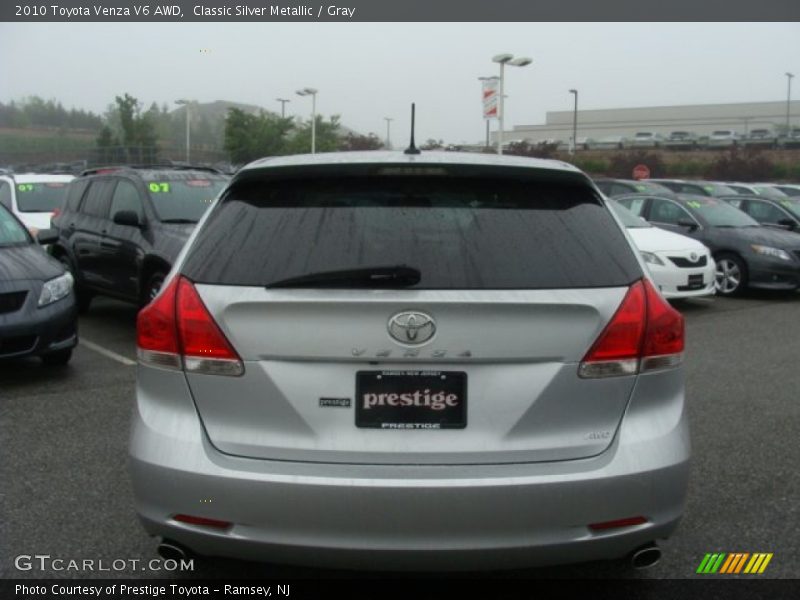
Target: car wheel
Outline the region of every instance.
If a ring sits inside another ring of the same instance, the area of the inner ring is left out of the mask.
[[[166,277],[165,273],[159,271],[151,275],[143,291],[141,304],[143,306],[149,304],[158,294],[163,284]]]
[[[65,253],[57,257],[58,259],[64,267],[64,268],[72,274],[74,281],[74,290],[76,298],[76,303],[78,311],[81,314],[88,312],[92,299],[92,294],[88,292],[79,285],[76,270],[71,260]]]
[[[72,354],[72,348],[58,351],[43,355],[40,358],[43,363],[48,366],[61,366],[65,365],[70,361]]]
[[[724,296],[731,296],[739,294],[743,291],[746,286],[747,280],[747,273],[746,266],[739,256],[732,254],[722,254],[715,258],[716,262],[716,272],[715,287],[717,294]]]

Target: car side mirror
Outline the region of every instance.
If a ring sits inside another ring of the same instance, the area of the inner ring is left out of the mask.
[[[57,229],[42,229],[37,232],[36,237],[37,242],[41,245],[45,245],[52,244],[58,241],[59,236]]]
[[[797,223],[790,219],[780,219],[777,224],[782,227],[791,231],[794,231],[797,227]]]
[[[684,218],[677,221],[678,226],[687,228],[691,231],[697,230],[698,226],[693,220]]]
[[[142,226],[140,220],[136,212],[128,210],[122,210],[114,214],[113,221],[116,224],[127,226],[138,227]]]

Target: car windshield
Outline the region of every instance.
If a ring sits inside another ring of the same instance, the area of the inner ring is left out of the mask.
[[[173,175],[145,181],[154,208],[160,221],[170,223],[196,223],[203,215],[210,204],[223,188],[227,182],[225,178],[203,176],[178,178]]]
[[[653,226],[645,220],[636,215],[624,206],[614,200],[609,200],[608,204],[626,228],[646,228]]]
[[[17,205],[20,212],[52,212],[63,205],[68,187],[68,182],[62,181],[28,182],[23,182],[17,181],[16,188]]]
[[[799,218],[800,218],[800,197],[788,197],[786,198],[782,198],[777,202],[787,210]]]
[[[0,205],[0,247],[14,246],[31,243],[31,238],[26,230],[9,211]]]
[[[680,198],[683,204],[701,216],[710,226],[719,227],[744,227],[759,226],[759,223],[743,212],[724,201],[715,198],[699,196],[693,196]]]

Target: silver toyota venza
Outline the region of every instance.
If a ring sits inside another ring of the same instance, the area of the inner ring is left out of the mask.
[[[238,173],[204,216],[155,300],[139,313],[137,399],[130,451],[136,507],[146,530],[170,548],[201,554],[320,566],[389,569],[491,569],[622,557],[670,535],[681,517],[687,489],[689,440],[684,400],[683,319],[658,294],[624,231],[586,175],[562,162],[474,154],[371,152],[273,158],[254,162]]]

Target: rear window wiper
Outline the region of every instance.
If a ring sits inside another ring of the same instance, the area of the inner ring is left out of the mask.
[[[420,281],[421,275],[420,270],[404,265],[380,266],[318,272],[280,280],[267,284],[265,288],[292,288],[296,287],[331,288],[400,288],[414,286]]]
[[[196,224],[198,221],[194,219],[182,218],[172,218],[168,219],[162,219],[161,222],[171,224]]]

